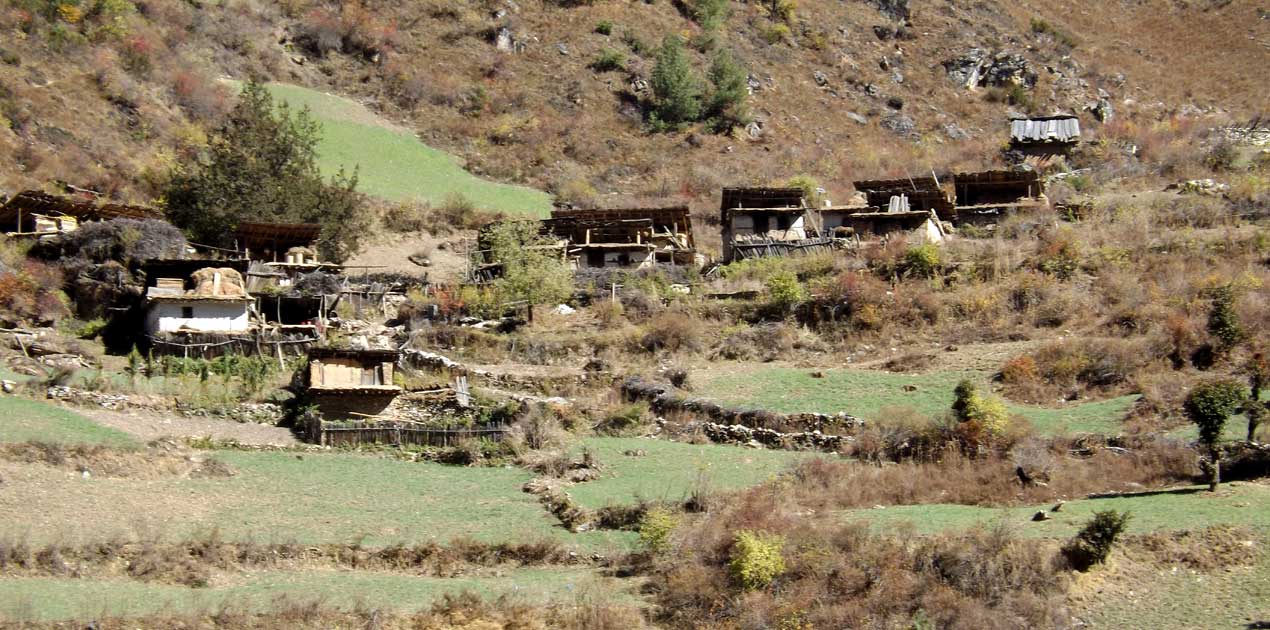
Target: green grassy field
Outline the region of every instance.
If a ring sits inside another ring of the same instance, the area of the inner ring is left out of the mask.
[[[866,522],[880,529],[891,529],[911,525],[916,533],[927,534],[1004,523],[1023,535],[1041,537],[1069,537],[1088,521],[1095,511],[1112,509],[1132,512],[1128,532],[1135,533],[1203,528],[1217,524],[1246,525],[1258,531],[1270,531],[1270,486],[1245,482],[1222,484],[1217,493],[1208,493],[1205,485],[1119,497],[1075,500],[1068,503],[1048,521],[1033,522],[1029,519],[1038,510],[1048,510],[1053,504],[1008,508],[991,508],[946,504],[895,506],[878,509],[852,510],[843,513],[847,520]]]
[[[92,618],[107,615],[131,617],[167,613],[174,614],[228,609],[243,612],[265,611],[276,607],[280,600],[298,603],[322,602],[325,606],[348,610],[363,604],[371,608],[394,612],[411,612],[424,609],[443,594],[470,591],[487,596],[508,595],[529,603],[544,603],[552,599],[564,599],[600,579],[593,570],[568,568],[522,569],[502,569],[495,574],[452,578],[423,577],[403,574],[345,570],[259,571],[218,576],[220,583],[201,588],[123,580],[37,578],[0,578],[0,619],[43,621]]]
[[[714,374],[707,372],[695,377],[700,394],[733,405],[759,408],[788,413],[798,412],[847,413],[868,419],[875,417],[885,407],[909,407],[924,415],[934,416],[948,410],[953,400],[953,389],[964,377],[986,385],[989,376],[979,372],[939,372],[909,375],[870,370],[846,369],[823,370],[824,378],[811,377],[811,370],[785,367],[762,367],[738,373]],[[1051,435],[1082,432],[1115,434],[1119,431],[1120,421],[1136,400],[1137,396],[1126,396],[1102,401],[1071,405],[1064,408],[1046,408],[1009,403],[1009,410],[1027,418],[1039,433]],[[916,387],[915,391],[904,391],[906,386]]]
[[[677,501],[687,497],[700,480],[706,487],[719,490],[741,488],[766,481],[798,461],[815,455],[788,451],[755,449],[720,445],[696,445],[658,440],[631,438],[586,438],[582,445],[594,453],[604,468],[601,478],[569,488],[570,495],[582,506],[593,509],[612,503],[618,504],[631,503],[639,499]],[[646,455],[633,457],[622,454],[627,451],[644,450]]]
[[[99,425],[76,413],[48,403],[10,396],[0,397],[0,441],[7,442],[39,441],[69,443],[88,443],[121,446],[138,445],[137,441],[125,433]]]
[[[531,188],[501,184],[481,179],[466,171],[456,157],[423,144],[412,133],[392,127],[362,105],[351,100],[287,84],[269,84],[268,88],[277,100],[285,101],[294,108],[308,107],[316,120],[322,123],[322,136],[318,146],[319,165],[324,174],[334,174],[342,165],[350,174],[355,166],[359,166],[359,191],[394,201],[419,200],[439,206],[450,194],[460,194],[479,207],[511,214],[546,216],[550,208],[550,197],[545,193]]]
[[[532,474],[517,468],[465,468],[429,463],[414,463],[355,454],[305,454],[302,459],[293,453],[225,451],[214,454],[237,472],[230,478],[192,479],[179,477],[83,479],[76,475],[43,475],[29,482],[0,485],[0,506],[22,506],[0,524],[0,535],[22,536],[37,543],[56,541],[87,542],[118,536],[129,538],[159,534],[171,540],[216,530],[225,538],[266,542],[347,542],[359,540],[370,546],[435,541],[444,543],[465,536],[487,541],[520,541],[551,538],[588,551],[625,547],[633,537],[627,532],[568,533],[521,486]],[[93,528],[78,526],[82,514],[93,514]]]

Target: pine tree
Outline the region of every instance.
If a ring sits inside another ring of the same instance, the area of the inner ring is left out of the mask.
[[[707,114],[711,120],[711,126],[719,132],[728,132],[734,127],[749,124],[749,114],[746,103],[748,92],[748,74],[735,60],[731,53],[724,49],[719,49],[714,54],[708,75],[712,88],[708,101]]]
[[[655,99],[652,117],[654,126],[676,128],[684,124],[698,120],[702,110],[702,88],[701,81],[692,70],[685,52],[683,41],[676,35],[670,35],[665,38],[657,55],[656,62],[651,78],[651,85]]]
[[[340,262],[355,251],[368,226],[361,197],[356,192],[357,175],[347,176],[341,171],[328,185],[322,178],[316,164],[316,145],[321,128],[306,109],[293,113],[286,104],[275,105],[269,92],[259,83],[247,82],[235,107],[212,133],[205,156],[191,172],[174,172],[167,190],[167,217],[199,243],[224,247],[233,246],[232,234],[240,221],[315,222],[323,225],[318,247],[328,260]]]

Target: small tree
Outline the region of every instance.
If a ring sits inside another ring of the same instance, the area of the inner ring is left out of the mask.
[[[1246,440],[1253,441],[1258,427],[1262,419],[1267,413],[1267,408],[1261,399],[1261,392],[1270,382],[1270,366],[1261,353],[1255,353],[1249,363],[1248,371],[1250,391],[1249,402],[1246,406],[1245,413],[1248,420]]]
[[[1228,284],[1212,289],[1212,302],[1208,322],[1208,330],[1217,341],[1217,349],[1223,353],[1227,352],[1237,344],[1244,336],[1244,332],[1240,324],[1235,308],[1236,293],[1232,285]]]
[[[554,247],[555,242],[552,238],[539,234],[537,222],[529,221],[505,221],[490,227],[486,235],[493,258],[503,265],[502,274],[495,283],[495,292],[502,302],[526,301],[530,305],[546,303],[550,304],[563,302],[573,295],[574,287],[573,273]]]
[[[1062,548],[1062,553],[1072,568],[1084,572],[1093,566],[1104,562],[1109,555],[1115,541],[1127,526],[1130,516],[1128,512],[1119,513],[1113,510],[1095,512],[1094,518],[1083,527],[1080,532]]]
[[[1199,441],[1207,448],[1210,458],[1210,491],[1215,491],[1220,483],[1220,456],[1218,445],[1227,419],[1245,399],[1245,394],[1240,383],[1227,379],[1220,379],[1199,385],[1189,394],[1184,403],[1184,410],[1190,420],[1196,424],[1199,430]]]
[[[654,97],[654,109],[652,116],[654,126],[674,128],[699,119],[702,109],[702,83],[690,66],[682,39],[675,35],[669,35],[664,39],[656,58],[656,62],[650,79]]]
[[[746,102],[748,95],[748,73],[735,60],[732,54],[721,48],[714,53],[708,76],[711,86],[711,91],[707,101],[706,113],[710,120],[711,127],[720,132],[729,132],[732,128],[748,124],[750,119]]]

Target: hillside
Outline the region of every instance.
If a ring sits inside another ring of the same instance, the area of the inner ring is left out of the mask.
[[[721,183],[778,181],[806,172],[839,198],[848,193],[850,178],[946,167],[981,167],[997,159],[1009,112],[1080,111],[1095,135],[1127,139],[1175,116],[1244,120],[1264,109],[1263,71],[1270,63],[1270,19],[1255,0],[1090,3],[1086,2],[804,1],[784,19],[768,15],[763,3],[727,3],[731,15],[709,35],[688,16],[694,3],[429,1],[391,2],[238,1],[195,5],[177,0],[48,3],[25,0],[0,13],[0,95],[1,188],[10,192],[62,180],[124,200],[152,201],[167,172],[194,159],[209,127],[226,109],[233,93],[217,79],[255,77],[353,98],[435,147],[456,154],[476,176],[535,187],[584,203],[612,193],[633,196],[685,195],[703,210]],[[641,108],[656,46],[667,33],[687,36],[694,67],[704,74],[709,49],[726,48],[748,69],[753,127],[718,136],[698,125],[674,133],[649,133]],[[372,123],[373,132],[328,118],[323,163],[360,163],[364,191],[392,199],[415,195],[433,201],[455,190],[488,207],[541,205],[541,198],[519,192],[485,197],[466,177],[446,177],[451,164],[441,156]],[[1020,75],[1031,88],[965,87],[950,78],[946,65],[976,49],[1026,67]],[[624,58],[622,71],[599,72],[589,67],[605,48]],[[1102,129],[1084,107],[1103,100],[1115,111],[1110,129]],[[305,98],[320,114],[331,109]],[[495,47],[501,32],[510,51]]]

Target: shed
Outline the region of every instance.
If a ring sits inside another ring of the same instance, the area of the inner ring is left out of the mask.
[[[297,262],[287,260],[287,254],[295,248],[313,248],[321,234],[321,225],[312,223],[287,223],[241,222],[235,231],[238,248],[245,251],[247,258],[254,261],[277,262]],[[305,263],[311,262],[306,259],[298,262]]]
[[[853,182],[855,189],[866,196],[868,206],[879,208],[890,207],[892,197],[903,196],[907,198],[909,211],[933,211],[942,216],[948,216],[953,209],[954,204],[948,193],[942,188],[940,182],[932,175],[896,179],[874,180],[864,180]]]
[[[401,356],[398,350],[360,350],[329,348],[311,348],[308,355],[307,394],[326,420],[351,419],[366,419],[381,414],[401,392],[402,388],[394,384],[394,366]]]
[[[108,220],[118,218],[145,219],[162,219],[162,213],[156,209],[140,206],[108,203],[99,205],[92,201],[50,194],[35,190],[27,190],[19,193],[0,206],[0,225],[7,231],[17,235],[51,234],[72,231],[84,222]]]
[[[802,189],[794,187],[729,187],[722,190],[720,213],[722,227],[723,253],[725,261],[756,256],[785,255],[798,251],[810,251],[828,243],[820,243],[819,216],[808,206]]]

